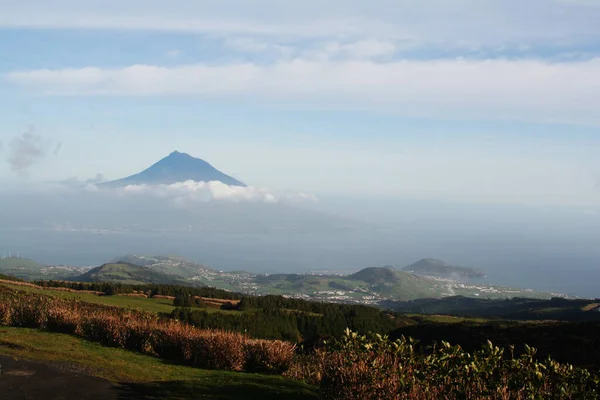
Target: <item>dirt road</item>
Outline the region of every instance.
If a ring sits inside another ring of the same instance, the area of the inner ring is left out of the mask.
[[[33,362],[22,360],[16,360],[10,357],[0,356],[0,400],[36,400],[40,399],[57,400],[117,400],[119,396],[119,391],[111,382],[91,376],[71,365],[49,364]]]

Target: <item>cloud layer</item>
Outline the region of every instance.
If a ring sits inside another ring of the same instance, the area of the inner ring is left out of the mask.
[[[87,29],[107,31],[158,31],[170,38],[169,33],[200,35],[207,56],[197,57],[198,47],[185,48],[185,40],[161,52],[162,60],[135,65],[130,61],[118,67],[87,66],[82,68],[20,69],[11,71],[3,77],[17,87],[55,95],[124,95],[137,96],[190,95],[225,98],[244,98],[271,104],[323,108],[391,110],[409,115],[468,118],[504,118],[598,124],[600,119],[596,111],[600,105],[600,60],[595,58],[600,40],[600,7],[592,0],[529,0],[526,5],[516,0],[457,0],[405,1],[383,0],[357,1],[333,0],[326,2],[289,0],[285,5],[269,0],[242,1],[175,0],[171,3],[136,0],[90,0],[75,7],[73,0],[57,0],[50,3],[41,0],[1,1],[0,28],[51,29]],[[464,54],[468,59],[455,58]]]
[[[140,95],[153,96],[182,94],[224,98],[232,97],[275,102],[283,100],[319,107],[334,107],[368,109],[386,109],[407,114],[464,117],[502,117],[600,123],[600,58],[585,61],[552,63],[538,60],[474,60],[452,59],[422,61],[408,60],[381,62],[359,59],[338,61],[301,59],[285,60],[266,65],[249,62],[225,64],[199,64],[165,67],[150,65],[134,65],[122,68],[94,68],[18,71],[10,73],[5,77],[14,84],[50,94],[81,95]]]
[[[277,193],[266,188],[230,186],[217,181],[205,182],[186,181],[167,185],[129,185],[122,188],[107,188],[90,183],[85,187],[88,191],[105,193],[128,197],[147,196],[171,200],[177,205],[185,206],[200,202],[218,201],[237,202],[259,202],[271,204],[282,203],[316,202],[317,198],[313,195],[298,192],[292,193]]]
[[[206,0],[174,0],[170,2],[139,0],[88,0],[82,3],[71,0],[22,0],[17,2],[1,0],[0,23],[2,27],[99,29],[110,30],[137,30],[197,33],[215,35],[257,35],[279,37],[321,38],[326,37],[356,37],[400,40],[423,44],[466,47],[514,44],[550,43],[559,40],[565,45],[574,41],[593,41],[600,36],[596,25],[600,15],[600,8],[595,0],[528,0],[526,4],[518,0],[430,0],[426,2],[418,0],[374,0],[364,1],[330,0],[326,2],[312,0],[277,2],[270,0],[227,0],[218,2]]]

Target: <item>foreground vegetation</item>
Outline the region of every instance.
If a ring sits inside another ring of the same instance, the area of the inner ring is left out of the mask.
[[[492,399],[597,398],[599,381],[596,374],[582,368],[556,362],[550,358],[539,360],[534,349],[526,346],[521,355],[489,343],[482,349],[469,352],[445,342],[432,346],[418,346],[415,340],[402,337],[394,341],[383,335],[363,335],[347,330],[339,340],[328,340],[306,352],[297,351],[292,343],[274,340],[256,340],[243,334],[216,330],[199,329],[177,321],[162,318],[155,314],[6,289],[0,296],[0,325],[16,327],[41,329],[47,332],[68,333],[71,341],[78,337],[107,346],[94,348],[110,351],[120,348],[135,351],[130,355],[137,357],[151,356],[177,363],[167,368],[179,369],[193,367],[197,370],[238,371],[286,376],[316,386],[321,399],[335,400],[350,399],[450,399],[483,398]],[[8,342],[3,335],[0,352],[8,353],[27,352],[27,344]],[[265,382],[293,387],[289,381],[270,381],[263,376]],[[297,383],[301,389],[310,397],[310,387]]]
[[[464,321],[459,323],[426,322],[416,325],[399,328],[389,334],[392,339],[400,338],[404,336],[412,337],[419,340],[419,347],[431,346],[443,340],[459,345],[467,351],[472,352],[477,350],[490,339],[497,345],[507,349],[513,346],[516,354],[526,353],[526,344],[534,347],[538,350],[536,356],[540,361],[551,355],[557,361],[568,363],[600,372],[600,321],[574,322],[542,321],[525,323],[513,321],[490,321],[480,322]]]
[[[60,366],[67,370],[89,374],[108,380],[114,383],[122,397],[135,399],[146,398],[167,400],[200,399],[237,400],[241,399],[258,400],[317,400],[317,388],[293,379],[274,375],[269,375],[200,369],[189,366],[173,364],[159,358],[117,348],[104,346],[71,335],[42,331],[37,329],[5,327],[0,326],[0,354],[20,359],[26,359]],[[89,398],[101,398],[91,393]]]
[[[170,316],[202,328],[219,329],[246,333],[254,337],[285,340],[296,342],[313,342],[325,337],[340,337],[345,328],[349,328],[362,334],[369,332],[388,333],[396,327],[399,321],[394,318],[390,314],[369,306],[313,302],[270,295],[258,297],[243,297],[235,308],[240,312],[227,314],[219,313],[209,313],[205,310],[201,310],[190,308],[178,308],[173,311]]]
[[[66,288],[81,291],[91,291],[100,292],[106,295],[125,294],[142,294],[147,297],[164,296],[170,296],[174,297],[183,295],[207,297],[212,298],[236,300],[241,298],[240,294],[210,287],[196,287],[166,284],[127,284],[116,282],[75,282],[60,280],[39,280],[32,283],[42,287]]]
[[[527,347],[525,353],[518,357],[488,342],[483,349],[470,353],[466,352],[459,346],[454,346],[442,341],[440,345],[418,351],[414,339],[404,337],[394,341],[380,335],[361,336],[348,330],[342,340],[335,342],[307,358],[303,364],[297,364],[290,374],[319,381],[320,399],[337,400],[385,399],[391,400],[408,399],[563,399],[596,399],[599,395],[600,380],[587,370],[559,363],[549,358],[541,362],[536,360],[534,348]]]
[[[528,320],[594,321],[600,321],[600,299],[593,300],[587,299],[570,299],[555,297],[548,299],[536,299],[516,297],[509,299],[497,299],[471,298],[460,296],[454,296],[441,299],[421,299],[403,302],[399,301],[385,302],[385,307],[401,313],[438,314],[493,319]]]
[[[60,281],[12,282],[6,281],[4,285],[15,289],[67,299],[76,299],[90,303],[128,308],[135,308],[145,311],[158,313],[165,317],[180,320],[203,329],[218,329],[238,332],[247,334],[254,338],[287,340],[295,342],[312,341],[331,336],[340,337],[344,329],[348,327],[360,333],[375,332],[386,334],[399,326],[400,318],[391,318],[390,314],[369,306],[313,302],[276,296],[242,296],[238,294],[206,287],[199,288],[171,285],[126,285],[118,283],[83,283]]]
[[[162,319],[150,313],[106,306],[102,306],[21,292],[0,293],[0,325],[46,329],[50,331],[71,334],[105,345],[127,349],[203,368],[278,374],[288,369],[293,359],[295,346],[288,342],[251,339],[241,334],[223,331],[209,330],[201,330],[174,320]]]

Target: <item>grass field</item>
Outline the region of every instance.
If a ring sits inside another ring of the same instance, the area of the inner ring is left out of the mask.
[[[171,313],[175,308],[172,300],[124,296],[98,296],[93,294],[61,291],[33,288],[33,287],[13,285],[5,283],[0,283],[0,286],[5,286],[15,290],[21,290],[33,293],[38,293],[50,296],[68,299],[79,299],[84,302],[121,307],[125,307],[137,308],[145,311],[159,313]],[[210,312],[219,312],[234,313],[238,311],[223,310],[209,307],[201,309]]]
[[[172,399],[181,399],[185,398],[230,400],[237,399],[258,399],[262,400],[277,399],[305,400],[316,399],[316,388],[288,378],[255,374],[203,370],[195,368],[170,364],[159,359],[120,349],[106,347],[68,335],[40,331],[33,329],[0,327],[0,354],[29,360],[65,364],[69,365],[98,377],[106,379],[126,388],[137,395],[152,394],[149,398]]]
[[[590,311],[595,309],[599,307],[600,305],[600,303],[591,303],[581,308],[583,312],[584,311]]]
[[[413,320],[417,323],[438,323],[449,324],[470,322],[471,323],[480,323],[482,324],[491,322],[487,319],[482,318],[466,317],[461,317],[446,315],[437,315],[415,314],[405,314],[404,316]]]

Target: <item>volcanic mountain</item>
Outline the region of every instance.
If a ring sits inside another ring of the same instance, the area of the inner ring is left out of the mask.
[[[138,174],[133,175],[117,180],[105,183],[102,185],[117,187],[131,185],[143,185],[170,184],[192,180],[197,182],[204,181],[202,182],[218,181],[230,186],[238,186],[245,187],[245,184],[221,172],[205,161],[201,159],[192,157],[188,154],[175,151],[169,155]]]

